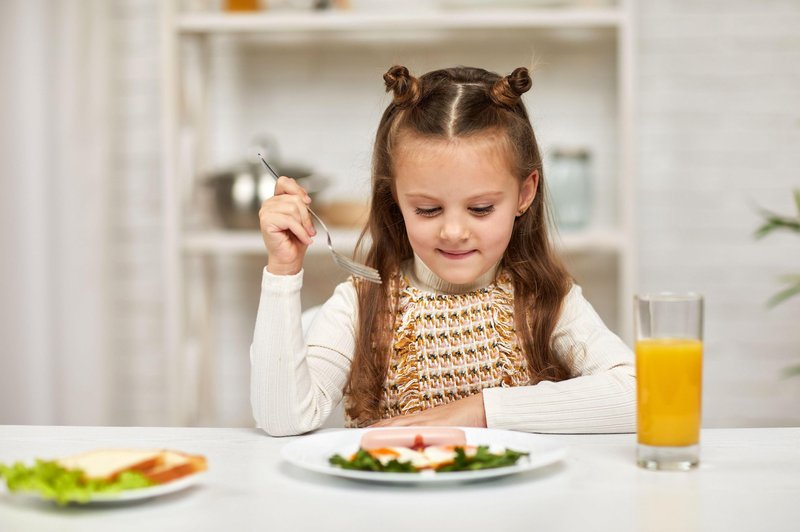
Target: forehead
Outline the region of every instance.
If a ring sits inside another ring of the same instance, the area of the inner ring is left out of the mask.
[[[478,177],[482,176],[489,181],[494,177],[515,179],[510,151],[506,137],[500,134],[485,133],[475,136],[450,139],[441,139],[417,136],[406,134],[399,137],[393,155],[395,180],[440,178],[451,175]]]
[[[423,136],[401,131],[396,138],[393,154],[395,159],[404,158],[402,159],[414,158],[418,159],[461,156],[478,155],[484,158],[492,158],[495,162],[504,164],[510,168],[511,157],[507,138],[503,133],[492,131],[478,133],[470,136],[450,138],[451,139]]]

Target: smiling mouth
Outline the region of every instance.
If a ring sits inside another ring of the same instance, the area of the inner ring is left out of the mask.
[[[470,256],[476,252],[476,250],[454,251],[450,251],[439,249],[439,253],[445,257],[445,258],[458,260],[466,258]]]

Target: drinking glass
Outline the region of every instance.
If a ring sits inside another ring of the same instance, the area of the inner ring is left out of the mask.
[[[635,300],[636,368],[637,374],[637,464],[643,468],[661,470],[689,470],[699,465],[699,444],[701,413],[703,338],[703,297],[692,293],[683,294],[661,293],[652,295],[636,295]]]

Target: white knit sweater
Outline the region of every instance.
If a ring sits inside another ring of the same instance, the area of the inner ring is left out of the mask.
[[[349,282],[341,283],[315,317],[304,339],[301,323],[300,295],[304,272],[289,276],[272,275],[264,269],[261,296],[250,354],[251,368],[251,405],[257,426],[272,436],[296,435],[319,428],[342,398],[355,348],[355,331],[357,315],[357,300],[354,285]],[[584,353],[572,363],[578,377],[558,382],[541,382],[532,386],[484,389],[482,393],[488,427],[534,432],[575,433],[635,432],[635,373],[632,351],[606,327],[576,285],[567,295],[553,337],[553,344],[558,354]],[[451,286],[437,277],[418,259],[405,272],[416,287],[438,293],[451,293],[470,290],[488,285],[494,277],[494,271],[468,286]]]

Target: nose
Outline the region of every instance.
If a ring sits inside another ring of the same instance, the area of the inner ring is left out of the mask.
[[[453,242],[466,240],[469,236],[469,232],[468,225],[463,218],[454,213],[454,214],[444,216],[442,225],[440,229],[440,238],[444,241]]]

